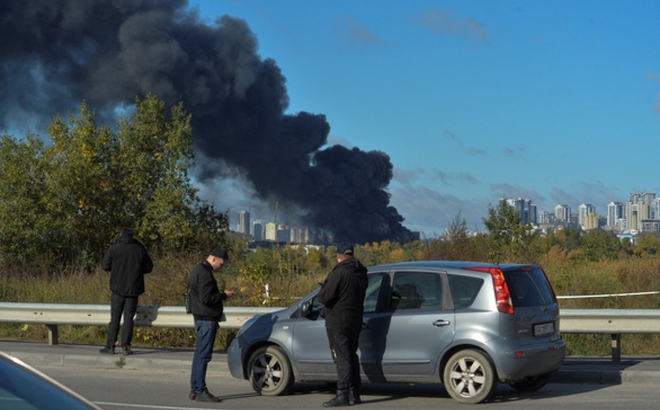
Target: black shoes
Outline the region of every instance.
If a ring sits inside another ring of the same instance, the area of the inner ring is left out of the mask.
[[[206,389],[201,393],[195,393],[194,391],[190,391],[189,398],[193,399],[194,396],[194,400],[201,402],[221,402],[221,398],[214,396]]]
[[[101,353],[102,354],[114,354],[114,346],[106,346],[98,351]]]
[[[353,405],[361,404],[362,402],[359,391],[359,388],[355,387],[349,387],[348,396],[349,402],[352,406]]]
[[[102,354],[115,354],[115,346],[106,346],[101,349],[98,351]],[[133,353],[131,349],[131,346],[124,346],[122,349],[122,353],[124,356],[128,355],[132,355]]]
[[[328,401],[323,403],[323,407],[337,407],[348,406],[350,405],[349,400],[349,398],[346,391],[337,391],[337,393],[335,397]]]

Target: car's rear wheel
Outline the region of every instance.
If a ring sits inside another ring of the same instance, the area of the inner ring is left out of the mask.
[[[523,391],[530,392],[538,390],[546,385],[549,381],[552,375],[552,372],[548,372],[537,376],[529,377],[520,381],[511,383],[510,384],[511,387],[519,391]]]
[[[258,349],[253,353],[248,362],[249,378],[252,387],[256,392],[266,396],[274,396],[286,393],[291,387],[294,381],[294,377],[290,363],[285,353],[279,348],[275,346],[266,346]]]
[[[449,360],[444,368],[443,377],[444,386],[451,397],[458,402],[464,404],[475,404],[487,400],[494,392],[498,382],[492,365],[489,359],[482,353],[476,350],[469,349],[456,352]]]

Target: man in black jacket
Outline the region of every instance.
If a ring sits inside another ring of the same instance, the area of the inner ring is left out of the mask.
[[[111,302],[111,315],[106,346],[99,351],[105,354],[114,354],[115,345],[118,336],[120,320],[123,312],[124,320],[122,331],[122,346],[124,355],[132,354],[131,345],[133,333],[133,321],[138,305],[138,298],[145,290],[143,275],[151,272],[153,268],[153,263],[146,249],[140,242],[133,238],[133,231],[128,228],[123,228],[118,240],[108,248],[102,260],[102,269],[110,272],[110,288],[112,293]]]
[[[368,283],[367,269],[353,256],[354,252],[352,244],[342,243],[337,246],[337,264],[326,278],[318,295],[318,301],[324,304],[324,315],[330,348],[337,367],[338,379],[336,396],[322,405],[326,407],[345,406],[351,404],[357,404],[361,402],[358,390],[361,384],[359,363],[357,352],[360,332],[362,327],[365,294]]]
[[[234,291],[220,291],[212,272],[220,270],[228,260],[228,253],[221,248],[214,248],[205,259],[194,267],[189,278],[188,289],[191,307],[197,336],[196,347],[192,363],[189,399],[204,402],[221,402],[220,398],[213,395],[208,391],[205,379],[208,364],[212,358],[212,353],[215,339],[223,313],[223,301],[235,295]]]

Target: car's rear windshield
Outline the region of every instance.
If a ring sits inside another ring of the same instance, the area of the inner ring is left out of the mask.
[[[538,267],[504,270],[505,279],[511,295],[512,302],[514,307],[531,307],[548,305],[554,303],[554,298],[549,284],[543,271]]]

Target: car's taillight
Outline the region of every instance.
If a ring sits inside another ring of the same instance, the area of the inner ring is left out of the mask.
[[[498,311],[507,314],[514,314],[514,308],[512,303],[511,296],[503,273],[500,268],[490,267],[471,267],[465,269],[486,272],[492,276]]]

